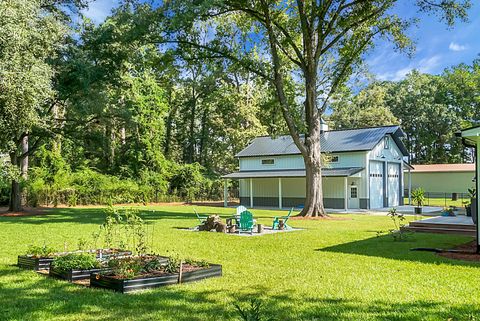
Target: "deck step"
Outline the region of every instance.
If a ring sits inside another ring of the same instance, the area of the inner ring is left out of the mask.
[[[445,228],[443,228],[431,226],[423,227],[425,226],[413,226],[409,225],[411,226],[406,226],[404,229],[411,231],[418,232],[430,233],[449,234],[461,235],[474,236],[476,235],[476,232],[475,227],[469,226],[471,228],[457,228],[457,226],[452,227],[452,226]],[[428,225],[432,225],[434,224],[430,224]]]
[[[475,225],[459,224],[447,224],[437,223],[417,222],[410,222],[409,226],[411,227],[426,228],[431,228],[448,229],[475,230]]]

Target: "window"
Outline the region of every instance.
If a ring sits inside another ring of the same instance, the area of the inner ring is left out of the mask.
[[[353,199],[357,198],[358,196],[358,191],[357,187],[351,187],[350,191],[351,193],[350,197]]]
[[[262,159],[262,165],[273,165],[275,164],[275,160],[273,159]]]
[[[385,136],[384,139],[384,149],[389,149],[390,141],[388,136]]]
[[[338,163],[339,161],[339,156],[331,156],[330,158],[330,162],[334,163]]]

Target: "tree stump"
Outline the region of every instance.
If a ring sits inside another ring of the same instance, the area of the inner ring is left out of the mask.
[[[217,232],[226,233],[227,231],[227,225],[221,222],[219,222],[218,224],[217,222],[216,229],[215,227],[216,231]]]
[[[198,226],[199,231],[210,231],[216,229],[217,224],[221,223],[220,219],[218,215],[211,215],[205,220],[204,224]]]
[[[278,229],[280,230],[284,230],[284,224],[285,226],[284,221],[283,219],[279,219],[278,224]]]
[[[228,233],[236,233],[236,225],[230,225],[228,228]]]

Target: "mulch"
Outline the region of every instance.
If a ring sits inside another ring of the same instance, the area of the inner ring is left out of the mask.
[[[24,208],[24,210],[19,212],[9,212],[7,208],[0,207],[0,217],[14,217],[29,216],[33,216],[50,214],[51,209],[49,208]]]
[[[326,220],[334,220],[336,221],[351,220],[351,218],[343,217],[335,217],[331,216],[321,217],[309,217],[297,216],[294,216],[290,217],[290,220],[321,220],[319,221]]]
[[[472,241],[467,243],[459,245],[452,249],[459,252],[444,252],[438,253],[439,256],[446,257],[446,258],[459,260],[468,261],[480,262],[480,254],[476,254],[476,241]]]

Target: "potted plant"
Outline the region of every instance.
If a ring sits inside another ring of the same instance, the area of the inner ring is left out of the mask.
[[[470,206],[470,214],[474,223],[476,224],[477,220],[477,205],[476,190],[475,188],[471,188],[469,189],[468,189],[470,200],[471,202],[469,208]],[[467,216],[468,214],[468,209],[467,211]]]
[[[417,214],[422,214],[422,207],[425,201],[425,192],[422,188],[418,188],[414,190],[413,190],[411,195],[412,197],[413,202],[416,206],[414,208],[414,213]]]

